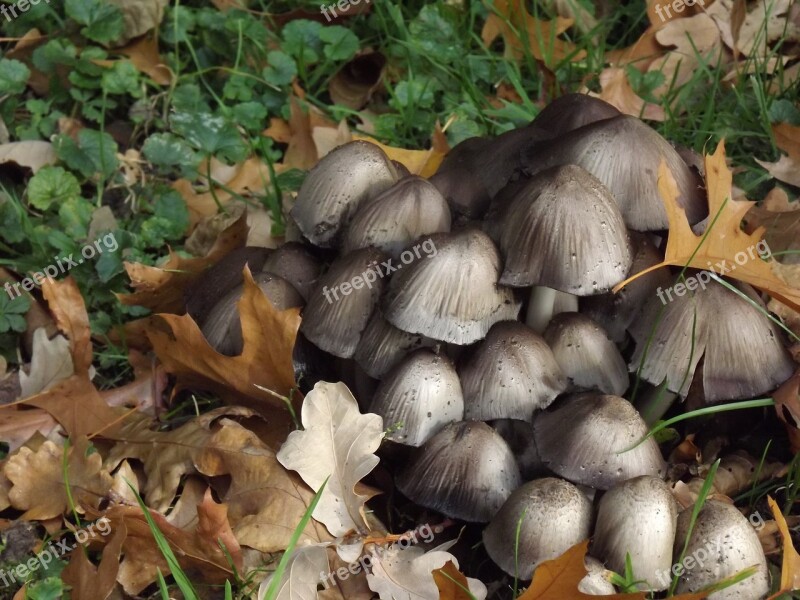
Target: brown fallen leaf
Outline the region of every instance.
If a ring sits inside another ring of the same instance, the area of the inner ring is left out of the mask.
[[[598,97],[613,105],[623,113],[650,120],[663,121],[667,118],[664,109],[660,106],[646,101],[635,93],[628,79],[625,69],[618,67],[611,67],[603,70],[600,75],[601,94],[590,93],[593,97]]]
[[[387,61],[385,56],[379,52],[365,51],[351,60],[340,68],[330,81],[328,88],[331,98],[335,103],[349,108],[353,110],[359,110],[367,104],[375,92],[381,87],[384,70]]]
[[[71,554],[69,563],[61,574],[61,579],[70,586],[72,597],[84,600],[105,600],[110,596],[116,585],[117,574],[119,570],[122,546],[127,534],[122,521],[120,525],[114,532],[110,540],[103,549],[100,563],[96,568],[91,562],[85,553],[80,549],[75,549]]]
[[[657,28],[652,26],[642,34],[638,40],[628,47],[607,52],[605,56],[606,61],[613,66],[618,66],[623,67],[629,64],[642,71],[646,71],[652,62],[665,53],[666,49],[657,42],[656,38]]]
[[[114,5],[122,12],[124,23],[124,31],[121,38],[114,40],[113,46],[124,45],[129,40],[140,36],[158,27],[162,20],[165,8],[170,0],[108,0],[110,4]]]
[[[800,263],[800,202],[790,203],[787,193],[779,187],[775,187],[770,191],[762,202],[746,213],[745,218],[745,230],[750,234],[761,226],[766,230],[764,235],[773,256],[778,255],[780,261],[787,264]]]
[[[719,270],[727,263],[736,264],[736,268],[725,275],[748,283],[795,309],[800,309],[800,290],[790,286],[775,273],[781,265],[773,260],[768,262],[755,257],[749,260],[747,258],[762,240],[764,229],[760,228],[751,234],[746,233],[739,227],[744,215],[756,203],[732,200],[732,175],[726,164],[724,142],[719,143],[715,154],[705,156],[706,184],[708,198],[710,222],[716,221],[710,231],[697,237],[693,232],[686,218],[685,212],[677,203],[678,193],[676,183],[663,161],[659,169],[659,190],[667,210],[670,226],[664,261],[634,275],[616,286],[613,291],[617,291],[635,279],[653,270],[667,265],[682,266],[686,265],[700,269],[712,268]],[[742,253],[746,256],[742,263],[734,259]]]
[[[785,519],[780,509],[775,501],[770,497],[768,497],[768,503],[781,534],[783,541],[782,564],[780,586],[779,590],[774,594],[770,596],[768,600],[778,599],[784,593],[800,589],[800,556],[792,543],[792,538]]]
[[[439,600],[469,600],[473,597],[469,591],[467,578],[456,567],[452,561],[448,561],[444,566],[432,572],[434,580],[439,591]]]
[[[134,381],[112,389],[101,391],[100,395],[103,401],[110,406],[136,406],[138,410],[145,411],[155,407],[159,409],[163,408],[163,393],[167,386],[167,375],[162,365],[153,359],[135,350],[130,350],[128,360],[134,370]]]
[[[11,142],[0,145],[0,165],[8,163],[13,163],[29,169],[35,173],[45,166],[54,165],[57,160],[55,150],[50,142],[37,140]]]
[[[780,123],[772,126],[777,147],[787,154],[780,156],[778,162],[772,163],[756,160],[764,168],[775,178],[791,185],[800,186],[800,126],[793,126],[787,123]]]
[[[128,58],[136,69],[150,77],[157,85],[170,85],[173,74],[161,58],[158,48],[158,41],[155,35],[149,35],[138,38],[122,48],[117,48],[115,52]],[[107,67],[111,67],[115,61],[111,60],[96,60],[96,64]]]
[[[32,436],[38,432],[47,437],[58,425],[55,419],[45,410],[36,408],[32,409],[22,409],[18,406],[0,411],[0,438],[9,445],[8,452],[10,453],[25,444]]]
[[[197,505],[197,512],[198,520],[195,532],[201,546],[206,547],[206,553],[211,555],[224,547],[224,551],[230,556],[237,570],[241,571],[243,564],[242,550],[234,534],[228,519],[228,506],[224,503],[217,503],[212,499],[211,488],[207,488],[203,497],[202,502]]]
[[[777,416],[786,425],[792,445],[792,452],[800,452],[800,448],[797,444],[800,440],[800,399],[800,370],[799,370],[777,390],[773,394]]]
[[[59,330],[63,332],[69,341],[71,350],[75,373],[79,375],[87,375],[92,361],[92,349],[90,325],[83,298],[74,280],[71,277],[58,282],[48,278],[42,286],[42,292]]]

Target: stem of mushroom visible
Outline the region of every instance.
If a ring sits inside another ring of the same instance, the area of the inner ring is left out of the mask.
[[[532,286],[526,317],[526,324],[539,334],[543,333],[553,316],[563,312],[576,312],[578,308],[578,297],[571,294],[543,286]]]
[[[635,403],[637,409],[648,426],[652,426],[661,419],[671,406],[677,397],[679,395],[667,389],[664,385],[653,387],[638,397]]]

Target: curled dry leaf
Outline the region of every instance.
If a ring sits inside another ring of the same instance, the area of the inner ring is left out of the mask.
[[[768,497],[768,503],[783,540],[782,565],[781,571],[780,588],[776,593],[770,596],[769,600],[777,599],[785,593],[800,589],[800,555],[795,548],[793,544],[792,539],[786,520],[776,502],[770,497]]]
[[[379,52],[367,51],[357,56],[341,67],[330,81],[328,89],[334,103],[342,105],[354,110],[360,110],[370,99],[375,91],[380,88],[386,60],[385,56]]]
[[[301,546],[294,550],[283,574],[275,589],[275,594],[269,597],[273,600],[316,600],[320,575],[328,572],[329,568],[326,547],[319,545]],[[273,584],[275,575],[271,575],[261,583],[258,592],[257,600],[264,600],[268,591]]]
[[[664,121],[666,116],[663,108],[655,104],[648,102],[636,95],[629,82],[625,69],[618,67],[611,67],[603,70],[600,75],[601,94],[590,93],[593,97],[598,97],[613,105],[623,113],[646,119],[657,121]]]
[[[288,469],[295,470],[313,490],[318,491],[327,479],[327,483],[313,516],[324,524],[333,535],[342,536],[353,530],[366,534],[369,530],[362,511],[368,497],[355,492],[356,485],[378,465],[379,459],[374,453],[378,448],[384,435],[382,417],[372,414],[361,415],[355,398],[344,383],[318,382],[303,403],[301,417],[304,430],[292,432],[277,455],[280,463]]]
[[[31,140],[6,143],[0,145],[0,165],[8,163],[13,163],[30,169],[35,173],[44,166],[53,165],[56,163],[57,159],[55,151],[51,143],[46,141]]]
[[[20,369],[19,375],[20,391],[20,397],[25,398],[43,391],[63,380],[73,375],[74,371],[70,345],[66,338],[59,334],[48,340],[45,328],[38,328],[34,334],[29,374]]]

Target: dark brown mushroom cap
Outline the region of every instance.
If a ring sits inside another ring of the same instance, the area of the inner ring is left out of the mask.
[[[644,580],[639,589],[661,591],[669,586],[669,578],[665,582],[662,573],[671,569],[678,514],[678,506],[669,486],[659,478],[651,476],[641,476],[620,483],[607,492],[600,500],[591,553],[602,560],[612,572],[625,573],[626,557],[629,553],[637,580]]]
[[[393,275],[384,304],[383,314],[388,321],[403,331],[421,334],[433,339],[461,345],[469,344],[485,336],[491,326],[498,321],[516,319],[520,306],[511,289],[497,285],[501,264],[499,252],[486,234],[473,228],[449,234],[434,234],[429,239],[436,251],[405,266]]]
[[[697,518],[684,556],[695,558],[693,568],[688,568],[678,577],[677,594],[694,593],[734,575],[749,567],[756,566],[756,572],[742,581],[708,596],[709,600],[759,600],[765,598],[770,589],[767,562],[758,536],[746,517],[733,505],[716,500],[707,500]],[[693,507],[688,507],[679,514],[673,558],[677,562],[684,547],[689,529]],[[698,559],[705,555],[702,565]]]
[[[590,295],[607,291],[624,279],[631,265],[632,257],[627,231],[619,209],[605,186],[596,178],[579,166],[567,165],[542,171],[522,188],[505,212],[500,247],[505,260],[505,267],[500,280],[502,284],[518,287],[541,285],[578,295]]]
[[[334,245],[335,239],[340,230],[363,202],[378,195],[396,182],[399,177],[392,163],[377,145],[363,141],[354,141],[335,149],[320,160],[309,173],[301,187],[294,205],[291,210],[291,215],[305,237],[317,246],[330,247]]]
[[[627,365],[619,351],[603,329],[589,317],[576,312],[563,312],[553,317],[543,335],[544,339],[552,350],[555,360],[563,372],[573,385],[574,391],[597,390],[607,394],[622,395],[628,387],[629,381]]]
[[[460,382],[454,366],[448,358],[426,349],[420,349],[408,355],[384,377],[374,394],[369,412],[380,415],[390,432],[386,435],[386,439],[412,446],[419,446],[449,423],[462,420],[464,415],[464,404]]]
[[[458,369],[464,394],[465,419],[481,420],[508,419],[531,420],[535,410],[544,408],[566,389],[566,379],[546,341],[524,324],[517,321],[503,321],[492,326],[485,339],[480,342],[470,357],[461,364]]]
[[[488,146],[491,142],[490,138],[480,137],[473,137],[465,140],[453,147],[442,162],[437,171],[430,179],[430,183],[436,187],[454,211],[464,215],[480,216],[488,205],[491,197],[478,171],[482,156],[486,155]]]
[[[709,403],[749,398],[774,390],[791,376],[796,366],[784,345],[780,333],[767,316],[763,304],[750,286],[740,283],[732,284],[755,302],[755,306],[715,281],[704,271],[687,271],[687,283],[693,280],[693,291],[675,286],[662,291],[663,305],[658,295],[650,299],[630,329],[637,346],[629,365],[630,370],[638,370],[649,343],[649,348],[640,372],[642,379],[659,386],[666,378],[668,390],[686,397],[699,362],[703,358],[702,383],[705,401]],[[661,320],[657,321],[662,309]]]
[[[383,318],[379,308],[376,308],[362,335],[353,358],[367,374],[375,378],[380,378],[400,361],[407,354],[416,349],[434,343],[423,336],[406,332],[395,327]]]
[[[472,522],[488,522],[497,512],[509,496],[521,484],[520,475],[514,457],[504,440],[489,426],[483,422],[463,421],[448,425],[425,443],[397,478],[397,487],[404,495],[418,504],[456,519]]]
[[[534,429],[537,448],[544,463],[555,473],[575,483],[606,490],[622,481],[641,475],[661,476],[665,471],[665,463],[655,439],[651,437],[633,448],[648,433],[648,427],[634,407],[625,399],[617,396],[586,393],[569,396],[555,403],[548,409],[537,414],[534,420]]]
[[[583,167],[606,185],[618,204],[628,227],[638,231],[667,229],[669,225],[665,208],[658,190],[657,180],[660,163],[663,159],[676,181],[679,192],[678,204],[685,209],[690,223],[694,224],[706,217],[707,209],[699,177],[689,169],[672,146],[655,131],[635,117],[622,115],[589,124],[555,139],[545,153],[536,148],[523,158],[526,173],[533,174],[556,165],[574,164]]]
[[[325,351],[341,358],[352,358],[362,334],[384,288],[386,275],[380,265],[388,258],[376,248],[365,248],[351,253],[336,260],[319,280],[302,315],[302,321],[300,329],[309,340]]]
[[[580,93],[570,93],[557,98],[544,107],[534,120],[533,124],[546,131],[553,137],[562,135],[591,123],[615,117],[621,114],[615,107],[599,98]]]
[[[243,348],[243,340],[238,305],[243,293],[243,285],[239,285],[229,292],[218,301],[208,314],[202,326],[202,331],[208,342],[215,350],[221,354],[233,356],[240,354]],[[299,293],[290,283],[274,274],[262,272],[253,275],[253,279],[274,307],[279,311],[294,307],[302,306],[304,302],[302,297]]]
[[[589,537],[592,518],[592,504],[576,486],[561,479],[549,477],[529,482],[516,489],[500,509],[483,532],[483,539],[487,552],[494,562],[508,574],[524,580],[530,580],[537,566],[543,562],[558,557],[571,547]],[[519,545],[515,547],[518,532]]]
[[[343,252],[348,252],[363,247],[374,246],[397,258],[402,250],[413,241],[428,234],[450,231],[451,217],[447,202],[433,184],[418,176],[408,176],[398,182],[378,196],[359,207],[347,228],[343,240]]]
[[[263,265],[263,270],[274,273],[290,282],[307,301],[320,275],[321,269],[320,263],[304,244],[296,242],[289,242],[282,245],[269,255]]]

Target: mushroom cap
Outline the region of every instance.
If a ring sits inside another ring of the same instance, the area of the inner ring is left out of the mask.
[[[576,486],[561,479],[550,477],[528,482],[515,490],[483,531],[483,539],[487,552],[494,562],[507,573],[525,580],[531,579],[537,566],[543,562],[558,557],[574,545],[589,537],[592,518],[592,504]],[[515,540],[519,526],[519,544],[515,549]]]
[[[228,356],[235,356],[241,353],[243,349],[243,340],[238,305],[243,293],[243,285],[240,285],[230,291],[217,302],[208,314],[201,329],[209,344],[219,353]],[[253,279],[274,307],[280,311],[290,308],[303,306],[304,302],[302,297],[299,293],[289,282],[274,274],[266,272],[253,274]]]
[[[658,386],[666,379],[669,390],[686,397],[699,362],[703,358],[702,383],[705,401],[709,403],[748,398],[774,390],[792,375],[795,365],[783,343],[780,333],[763,311],[710,278],[706,272],[686,271],[687,283],[692,280],[696,289],[692,292],[683,285],[683,295],[677,296],[677,285],[651,298],[630,330],[636,343],[636,349],[629,364],[630,370],[638,370],[647,346],[646,358],[640,372],[643,379]],[[764,305],[749,285],[732,283],[759,306]],[[662,309],[661,319],[656,326],[658,316]]]
[[[307,301],[321,273],[321,266],[319,262],[304,244],[296,242],[287,242],[276,249],[265,260],[263,270],[273,273],[289,281]]]
[[[570,379],[576,391],[581,390],[598,390],[604,393],[621,396],[629,386],[628,370],[625,361],[617,348],[602,328],[590,318],[577,312],[564,312],[554,316],[543,335],[544,339],[551,348],[556,361],[565,375]]]
[[[517,287],[542,285],[581,296],[603,293],[624,279],[633,260],[626,228],[618,207],[608,191],[600,181],[582,168],[572,164],[542,171],[525,185],[505,211],[500,247],[505,260],[505,267],[499,282]]]
[[[523,160],[527,174],[533,174],[556,165],[574,164],[583,167],[606,185],[618,204],[627,225],[636,231],[645,231],[667,229],[669,224],[665,208],[658,190],[657,180],[660,163],[663,159],[676,181],[679,191],[678,204],[685,209],[691,225],[706,217],[707,209],[700,179],[684,162],[672,146],[656,132],[639,119],[625,114],[586,125],[555,139],[545,153],[534,147]]]
[[[431,343],[423,336],[403,331],[395,327],[383,318],[379,308],[376,308],[361,337],[355,353],[354,358],[361,368],[371,377],[380,378],[399,362],[405,356],[411,351]]]
[[[408,355],[386,375],[374,393],[369,412],[380,415],[391,432],[386,435],[386,439],[412,446],[419,446],[449,423],[462,420],[464,415],[464,403],[458,375],[450,360],[427,349],[420,349]]]
[[[479,170],[482,163],[482,157],[486,156],[492,140],[486,137],[473,137],[465,140],[454,146],[444,159],[436,172],[430,179],[430,183],[435,186],[446,200],[455,213],[476,217],[482,215],[489,203],[491,196],[483,181]]]
[[[380,263],[386,259],[386,255],[374,248],[365,248],[353,252],[334,261],[327,272],[321,276],[302,315],[301,330],[308,339],[323,350],[341,358],[352,358],[362,334],[385,286]],[[375,276],[364,277],[370,270]]]
[[[365,201],[378,195],[396,182],[399,177],[392,163],[377,145],[364,141],[354,141],[336,148],[320,160],[310,171],[300,189],[290,214],[305,237],[315,245],[323,247],[333,247],[336,236],[359,206]]]
[[[497,512],[509,496],[521,483],[519,471],[513,455],[502,437],[484,422],[463,421],[449,424],[427,441],[397,478],[397,487],[404,495],[418,504],[454,518],[470,522],[488,522]]]
[[[409,176],[402,179],[377,197],[365,203],[358,209],[347,228],[343,240],[343,252],[348,252],[363,247],[374,246],[397,258],[402,250],[410,243],[422,236],[433,233],[450,231],[451,219],[450,211],[445,199],[433,184],[418,176]]]
[[[433,339],[461,345],[469,344],[485,336],[491,326],[500,320],[516,319],[520,306],[511,289],[497,285],[501,264],[499,252],[485,233],[475,229],[467,229],[456,233],[432,235],[429,239],[436,250],[425,259],[413,262],[394,274],[384,304],[383,314],[388,321],[403,331],[421,334]]]
[[[480,342],[471,356],[459,366],[458,372],[461,379],[465,405],[465,418],[474,420],[513,419],[530,421],[535,410],[544,408],[566,389],[567,381],[545,340],[524,324],[517,321],[503,321],[492,326],[485,339]]]
[[[630,556],[636,578],[645,582],[639,589],[662,591],[670,584],[659,574],[672,568],[672,551],[676,533],[678,507],[669,486],[660,478],[644,475],[619,483],[604,494],[600,500],[591,553],[600,559],[613,571],[624,574],[626,566],[626,554]]]
[[[616,594],[616,590],[607,577],[608,572],[602,563],[588,555],[584,557],[584,565],[588,571],[585,577],[579,582],[578,591],[588,595],[604,596]]]
[[[733,505],[715,500],[707,500],[697,518],[684,556],[694,558],[694,567],[684,560],[683,564],[687,567],[678,579],[677,594],[696,592],[735,574],[755,565],[757,569],[753,575],[734,585],[709,595],[708,600],[755,600],[764,598],[769,593],[769,577],[766,558],[757,534],[744,515]],[[692,506],[680,512],[673,556],[676,563],[685,544],[691,518]]]
[[[599,98],[580,93],[570,93],[557,98],[544,107],[534,120],[533,123],[554,137],[562,135],[591,123],[615,117],[621,115],[620,111],[607,102]]]
[[[606,490],[622,481],[641,475],[661,476],[665,471],[666,466],[656,441],[651,437],[632,449],[648,432],[648,427],[634,407],[625,399],[617,396],[586,393],[572,395],[556,403],[548,409],[537,414],[534,420],[534,430],[537,448],[544,463],[555,473],[575,483]]]
[[[492,422],[491,424],[507,443],[515,456],[523,479],[528,480],[542,476],[547,469],[542,462],[537,449],[534,437],[534,430],[531,422],[512,419],[499,419]]]

